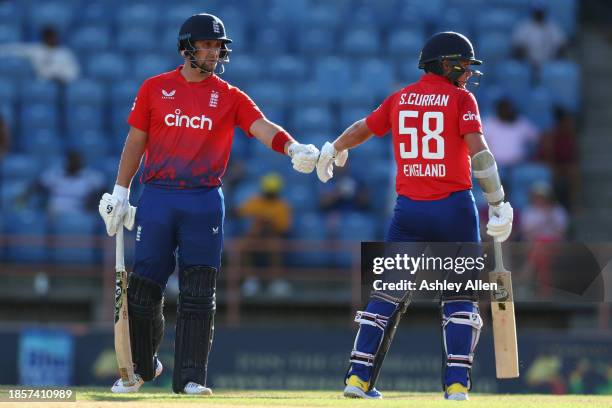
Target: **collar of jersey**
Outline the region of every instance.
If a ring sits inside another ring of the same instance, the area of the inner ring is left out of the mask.
[[[452,86],[452,82],[447,78],[440,75],[435,74],[431,73],[426,73],[422,75],[421,80],[429,82],[434,82],[451,84]]]
[[[200,86],[198,85],[208,84],[216,75],[214,74],[201,81],[197,82],[193,82],[187,81],[185,77],[184,78],[180,71],[183,67],[183,65],[179,65],[174,72],[178,80],[186,84],[191,85]]]

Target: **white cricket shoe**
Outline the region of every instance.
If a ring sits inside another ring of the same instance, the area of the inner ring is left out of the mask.
[[[142,378],[139,374],[135,374],[135,383],[132,385],[124,385],[122,379],[120,378],[115,382],[111,388],[112,393],[134,393],[138,392],[140,387],[144,384],[144,380]],[[163,370],[163,366],[160,360],[156,358],[156,363],[155,378],[159,377]]]
[[[189,382],[185,385],[184,390],[185,394],[192,395],[202,395],[209,396],[213,394],[211,389],[209,388],[194,382]]]

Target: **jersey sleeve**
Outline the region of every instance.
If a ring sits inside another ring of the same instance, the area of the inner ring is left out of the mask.
[[[242,129],[244,133],[250,137],[254,136],[249,131],[252,124],[257,120],[264,117],[263,114],[255,103],[249,96],[239,89],[235,88],[237,101],[236,108],[236,124]]]
[[[477,102],[474,96],[471,92],[465,92],[459,104],[459,127],[460,137],[470,133],[483,133],[483,130]]]
[[[145,81],[141,86],[135,99],[128,118],[128,124],[131,126],[148,133],[150,122],[150,111],[151,113],[149,97],[149,82]]]
[[[390,117],[392,104],[395,94],[385,99],[381,105],[369,115],[366,119],[366,125],[374,134],[378,136],[382,136],[391,130],[391,119]]]

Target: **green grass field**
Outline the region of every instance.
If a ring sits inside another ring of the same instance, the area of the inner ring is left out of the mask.
[[[539,395],[496,395],[472,394],[469,402],[444,401],[439,393],[386,392],[384,401],[372,401],[344,399],[337,391],[237,391],[218,390],[213,397],[180,396],[167,392],[149,392],[145,389],[141,393],[130,395],[116,395],[103,388],[76,388],[77,402],[50,403],[46,402],[33,403],[29,402],[0,403],[0,407],[50,407],[54,406],[69,407],[114,407],[149,408],[153,406],[174,407],[205,403],[206,407],[222,407],[226,408],[237,407],[346,407],[409,408],[413,407],[422,408],[450,407],[457,404],[474,408],[607,408],[612,408],[612,396],[561,396]]]

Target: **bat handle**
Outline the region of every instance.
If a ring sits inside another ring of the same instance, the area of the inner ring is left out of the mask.
[[[115,267],[116,271],[122,271],[125,269],[124,256],[124,229],[122,224],[116,234],[116,262]]]
[[[503,263],[502,250],[501,242],[494,238],[494,246],[495,266],[495,270],[500,271],[505,271],[505,268]]]

